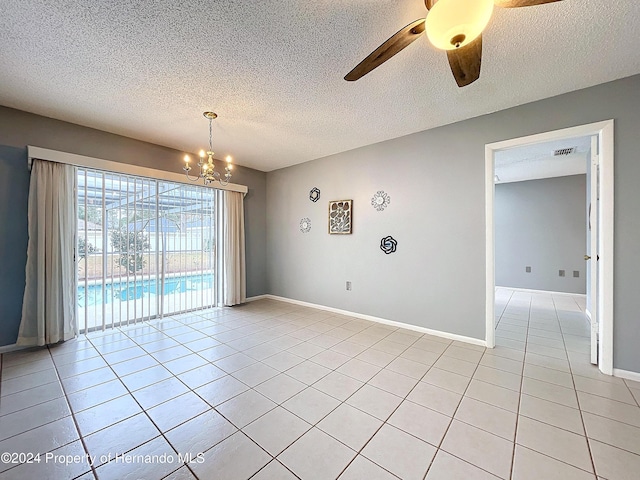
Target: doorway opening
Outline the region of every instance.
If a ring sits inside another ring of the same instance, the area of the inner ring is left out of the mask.
[[[611,375],[613,371],[613,120],[498,142],[486,145],[485,152],[486,224],[486,343],[489,348],[495,347],[496,289],[496,265],[495,182],[509,181],[515,170],[503,169],[497,172],[496,165],[500,165],[502,155],[527,147],[531,150],[537,145],[554,142],[560,146],[558,154],[567,154],[563,150],[579,140],[590,141],[591,154],[584,167],[589,181],[586,187],[589,198],[584,197],[591,206],[590,212],[585,212],[585,219],[592,227],[586,242],[588,249],[585,253],[585,269],[573,266],[554,272],[559,277],[564,273],[565,285],[574,284],[568,291],[578,293],[582,287],[588,299],[583,308],[588,312],[591,322],[592,363],[596,363],[603,373]],[[533,280],[531,266],[523,265],[523,277],[516,281],[532,290],[534,284],[525,282]],[[586,285],[581,287],[580,273],[581,269],[589,280]],[[553,285],[558,278],[547,278],[548,285]],[[563,147],[562,141],[568,141],[567,146]],[[548,173],[547,177],[555,176]]]

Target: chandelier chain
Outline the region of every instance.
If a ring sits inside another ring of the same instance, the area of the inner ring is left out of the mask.
[[[209,150],[212,151],[212,120],[213,119],[209,118]]]

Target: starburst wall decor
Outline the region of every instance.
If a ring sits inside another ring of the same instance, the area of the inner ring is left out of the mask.
[[[374,194],[371,200],[371,205],[378,211],[383,211],[390,203],[390,196],[383,191],[379,191]]]
[[[301,219],[300,224],[300,231],[303,233],[308,233],[311,229],[311,223],[310,219],[305,217]]]

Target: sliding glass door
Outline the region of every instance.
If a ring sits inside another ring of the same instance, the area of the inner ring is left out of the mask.
[[[77,168],[78,231],[77,236],[78,305],[78,324],[81,332],[144,321],[160,316],[215,306],[215,189],[87,169]]]

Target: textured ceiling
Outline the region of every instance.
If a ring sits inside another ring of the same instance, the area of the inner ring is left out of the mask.
[[[571,138],[550,142],[545,142],[496,152],[494,159],[495,165],[496,183],[506,183],[538,179],[581,174],[586,174],[588,156],[591,146],[590,136],[575,138]],[[568,155],[554,156],[554,150],[573,148],[574,152]]]
[[[220,115],[214,124],[214,149],[220,158],[230,152],[239,164],[267,171],[616,79],[640,73],[640,2],[625,0],[569,0],[542,6],[517,9],[497,9],[484,35],[482,76],[471,86],[459,90],[450,72],[445,53],[432,48],[424,37],[358,82],[345,82],[342,77],[365,56],[403,26],[427,13],[422,0],[217,0],[1,0],[0,5],[0,104],[194,153],[208,143],[207,123],[201,112],[212,109]]]

